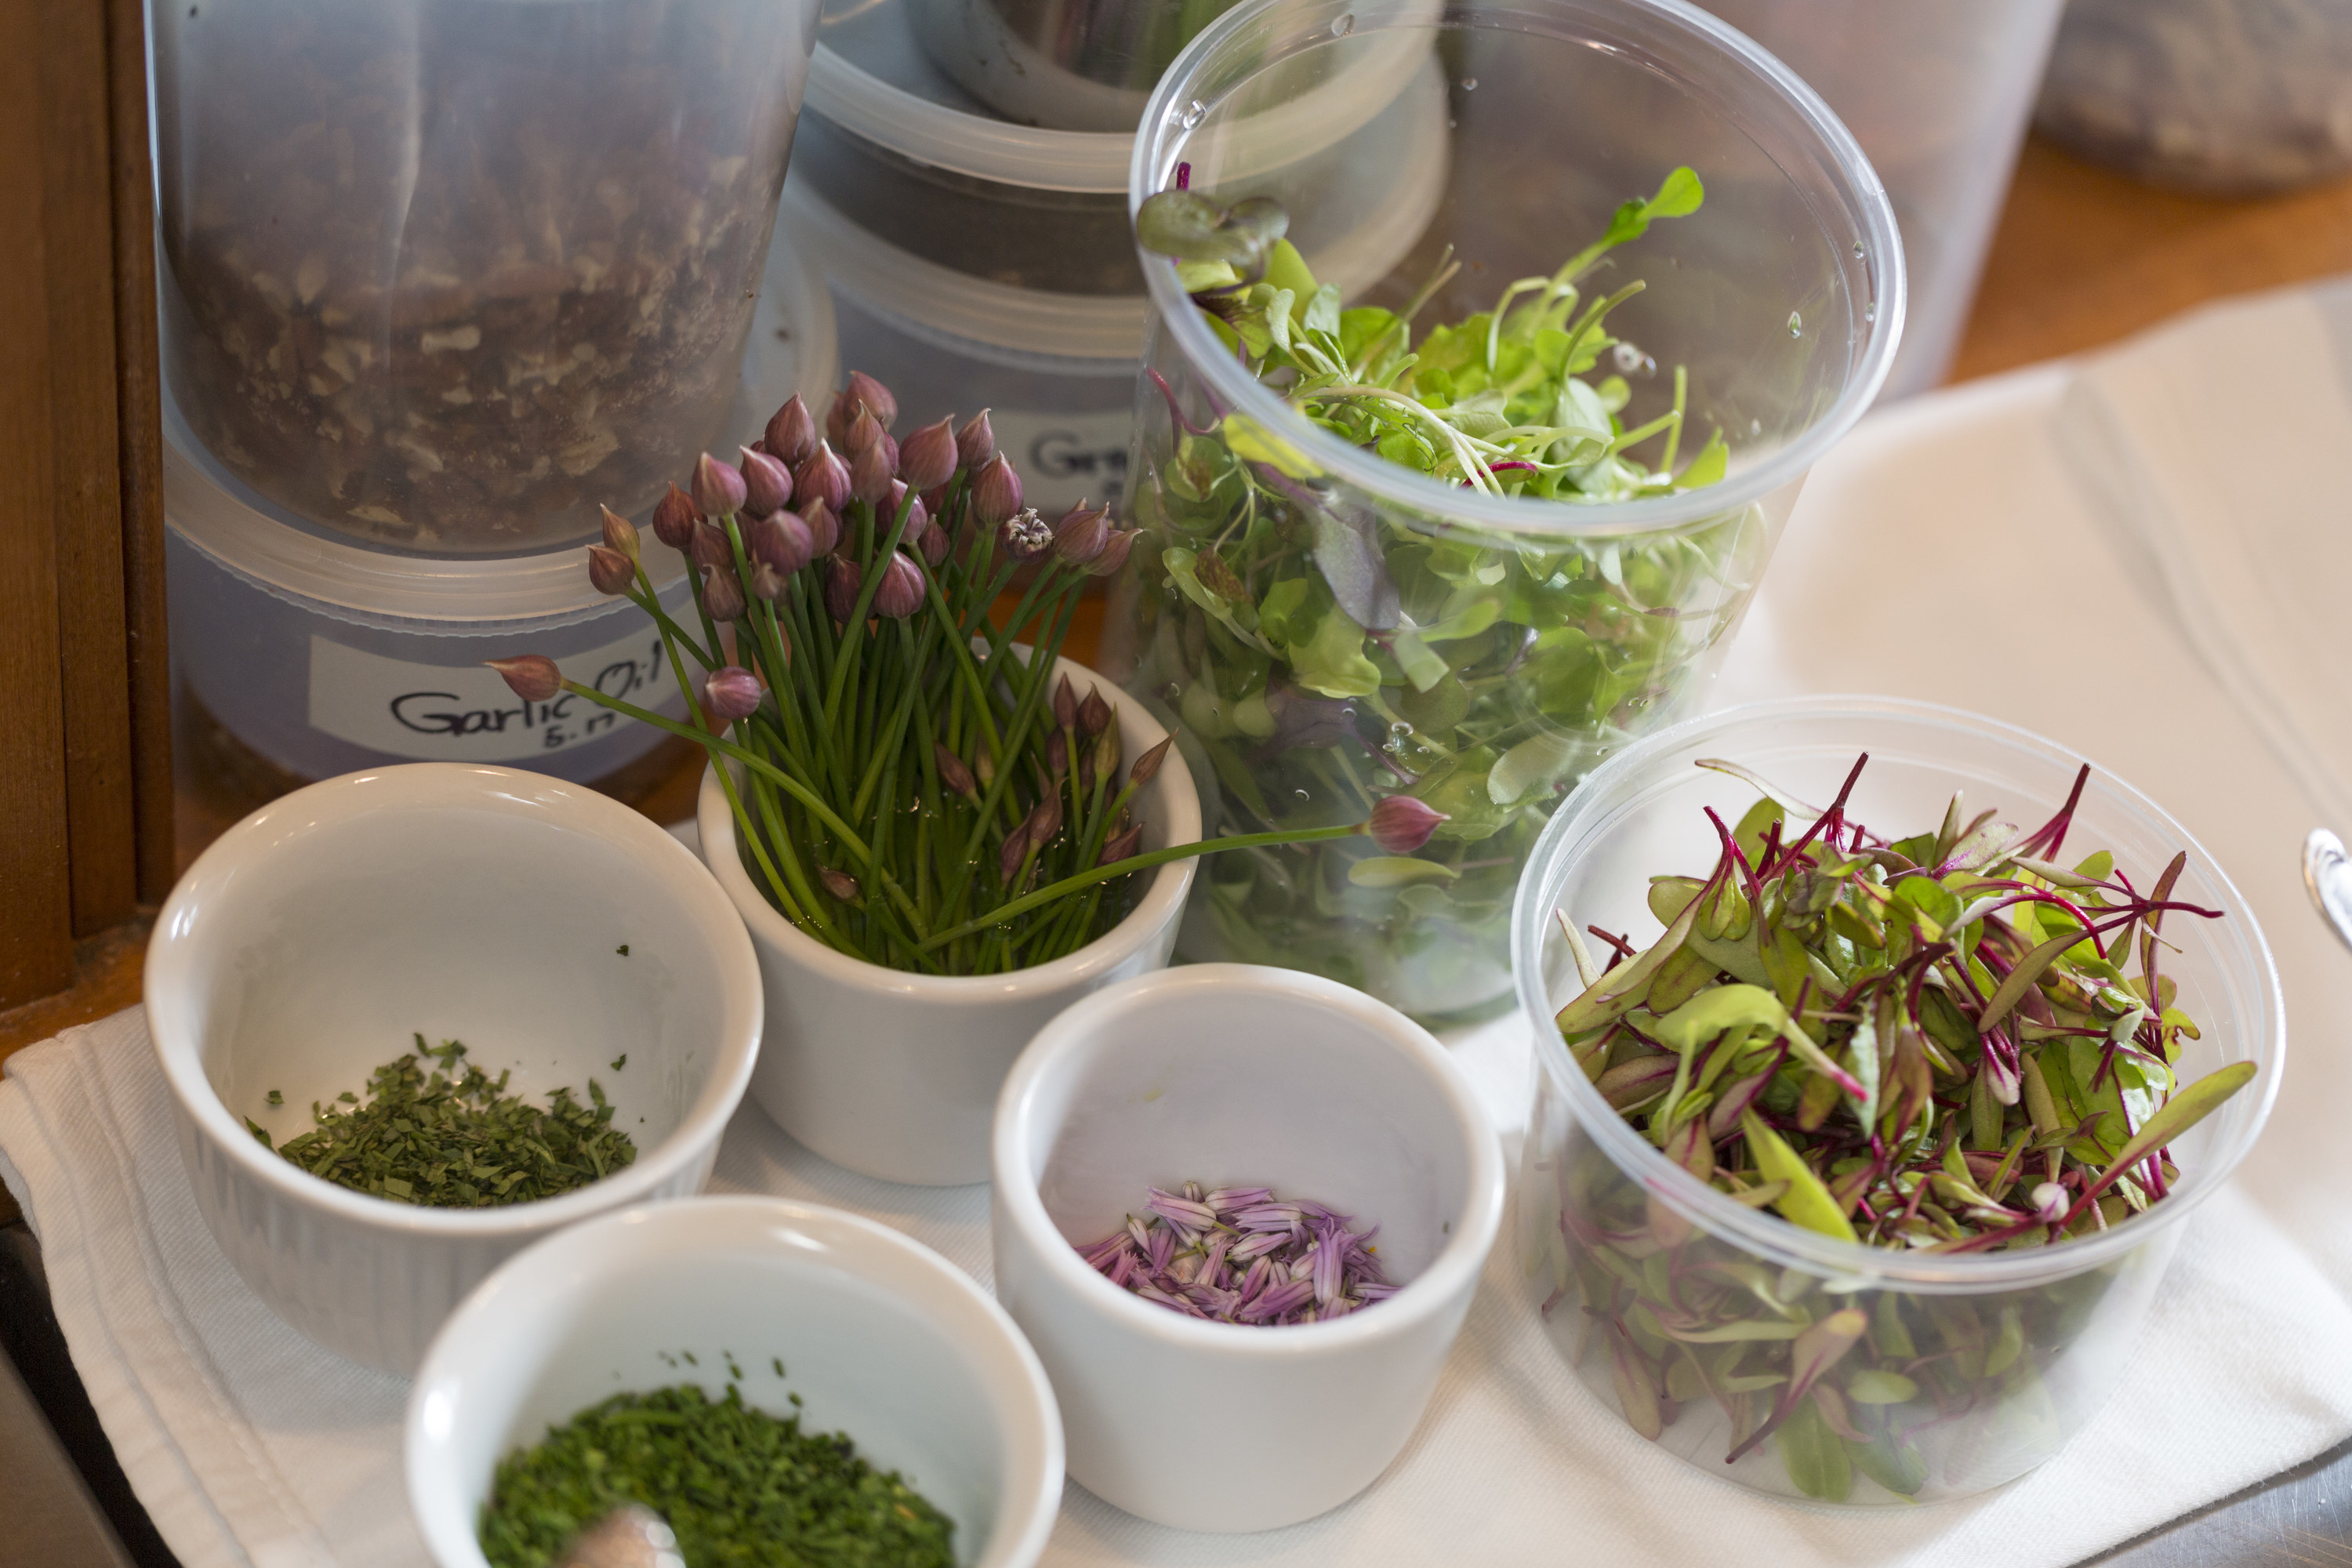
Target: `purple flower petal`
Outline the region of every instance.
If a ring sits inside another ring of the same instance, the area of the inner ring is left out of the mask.
[[[1335,1241],[1332,1231],[1327,1231],[1318,1240],[1311,1253],[1311,1279],[1316,1299],[1319,1304],[1328,1305],[1339,1295],[1341,1283],[1342,1263],[1346,1249],[1344,1244]]]
[[[1148,1249],[1152,1273],[1157,1274],[1167,1272],[1175,1249],[1176,1238],[1172,1230],[1163,1226],[1153,1227],[1149,1234]]]
[[[1269,1187],[1222,1187],[1209,1192],[1202,1201],[1223,1217],[1240,1208],[1269,1202],[1273,1196]]]
[[[1294,1204],[1276,1203],[1253,1205],[1237,1211],[1232,1217],[1232,1222],[1245,1230],[1294,1232],[1298,1228],[1302,1217],[1299,1206]]]
[[[1218,1216],[1214,1209],[1205,1203],[1177,1196],[1156,1188],[1150,1188],[1148,1207],[1176,1225],[1196,1232],[1208,1230],[1215,1226]]]

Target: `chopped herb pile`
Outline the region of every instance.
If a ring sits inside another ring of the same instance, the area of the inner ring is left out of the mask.
[[[317,1125],[275,1150],[304,1171],[357,1192],[425,1206],[484,1207],[557,1196],[627,1167],[637,1152],[628,1134],[609,1125],[613,1112],[598,1082],[589,1079],[590,1106],[577,1103],[568,1087],[555,1089],[543,1109],[505,1093],[509,1074],[493,1079],[471,1064],[458,1065],[467,1048],[454,1039],[432,1048],[419,1034],[415,1050],[377,1068],[369,1079],[365,1102],[347,1090],[330,1105],[311,1104]],[[265,1147],[272,1147],[268,1132],[247,1119],[247,1127]]]
[[[858,1456],[846,1435],[805,1435],[797,1415],[782,1419],[745,1405],[736,1386],[714,1402],[698,1386],[688,1384],[647,1393],[618,1394],[551,1429],[541,1443],[502,1458],[478,1530],[484,1553],[495,1568],[547,1568],[577,1533],[624,1504],[641,1503],[667,1519],[688,1568],[950,1568],[953,1521],[893,1473],[879,1472]]]
[[[1864,754],[1829,809],[1785,843],[1787,808],[1768,795],[1732,830],[1712,816],[1722,847],[1711,875],[1654,877],[1649,900],[1667,932],[1643,953],[1602,932],[1617,956],[1557,1018],[1575,1057],[1611,1103],[1685,1168],[1738,1199],[1839,1239],[1954,1253],[2038,1245],[2105,1227],[2164,1197],[2176,1176],[2168,1143],[2253,1077],[2252,1063],[2234,1063],[2181,1089],[2172,1074],[2183,1037],[2199,1037],[2158,962],[2165,915],[2220,916],[2170,898],[2187,858],[2179,853],[2144,893],[2104,849],[2069,868],[2056,861],[2089,770],[2083,768],[2064,808],[2031,835],[1988,810],[1969,819],[1956,794],[1939,828],[1889,844],[1844,815]]]
[[[1371,1245],[1379,1226],[1359,1234],[1348,1228],[1351,1217],[1313,1202],[1278,1200],[1265,1187],[1223,1187],[1204,1193],[1199,1183],[1186,1183],[1181,1195],[1150,1187],[1146,1217],[1129,1216],[1125,1228],[1080,1252],[1091,1268],[1144,1300],[1194,1317],[1253,1326],[1286,1326],[1339,1317],[1394,1294]]]

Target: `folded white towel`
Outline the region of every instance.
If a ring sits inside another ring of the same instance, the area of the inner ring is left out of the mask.
[[[2059,1568],[2312,1457],[2352,1434],[2352,1210],[2338,1190],[2352,1077],[2342,1003],[2352,968],[2303,903],[2293,857],[2316,807],[2269,755],[2277,737],[2200,659],[2157,567],[2145,595],[2067,466],[2085,459],[2059,432],[2069,371],[2036,371],[1902,405],[1867,424],[1816,474],[1719,697],[1876,689],[1975,707],[2042,731],[2116,768],[2177,813],[2237,878],[2276,948],[2294,1026],[2288,1091],[2244,1175],[2193,1220],[2128,1377],[2110,1407],[2055,1460],[1994,1496],[1867,1518],[1775,1504],[1709,1479],[1642,1441],[1566,1372],[1523,1303],[1506,1237],[1423,1426],[1389,1474],[1359,1500],[1307,1525],[1254,1538],[1193,1535],[1140,1523],[1072,1488],[1045,1560],[1051,1565],[1528,1564],[1890,1564]],[[185,1568],[425,1568],[399,1477],[397,1426],[405,1386],[321,1352],[276,1321],[218,1256],[189,1198],[142,1017],[135,1010],[17,1055],[0,1081],[0,1172],[36,1225],[74,1359],[135,1487]],[[985,1191],[899,1188],[855,1177],[807,1154],[749,1106],[728,1130],[713,1185],[833,1202],[897,1226],[988,1279]],[[2298,450],[2263,447],[2272,401],[2248,395],[2213,405],[2205,448],[2313,469],[2317,497],[2352,435]],[[1506,1122],[1524,1120],[1527,1037],[1507,1020],[1455,1043]],[[2280,698],[2325,779],[2352,750],[2308,694]],[[2167,493],[2170,515],[2211,521],[2211,504]],[[2311,353],[2273,361],[2309,377],[2327,363]],[[2201,375],[2208,356],[2192,351],[2160,374]],[[2232,587],[2230,603],[2262,605],[2263,589]],[[2292,555],[2263,555],[2266,571],[2297,573]],[[2135,401],[2116,427],[2146,432]],[[2118,372],[2131,389],[2158,371]]]

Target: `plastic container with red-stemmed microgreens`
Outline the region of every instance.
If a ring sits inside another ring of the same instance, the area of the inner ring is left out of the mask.
[[[2006,1480],[2054,1452],[2113,1387],[2185,1214],[2242,1155],[2276,1089],[2275,999],[2260,936],[2226,880],[2177,826],[2087,764],[2000,726],[1917,705],[1837,700],[1764,705],[1668,731],[1601,771],[1548,835],[1515,915],[1527,1007],[1541,1010],[1537,1110],[1523,1171],[1521,1248],[1535,1307],[1557,1345],[1638,1433],[1749,1486],[1828,1502],[1880,1504],[1964,1495]]]
[[[562,677],[551,659],[530,657],[491,661],[522,697],[543,701],[560,689],[698,742],[716,764],[754,883],[795,927],[837,951],[877,964],[924,974],[994,974],[1050,963],[1092,942],[1128,914],[1139,870],[1223,849],[1363,834],[1409,853],[1444,819],[1422,802],[1386,803],[1350,824],[1142,848],[1130,804],[1159,770],[1168,742],[1128,760],[1105,695],[1050,678],[1086,583],[1121,565],[1134,539],[1083,503],[1051,525],[1023,503],[1023,483],[982,413],[959,427],[950,418],[894,439],[895,399],[877,381],[856,374],[819,424],[796,395],[733,466],[702,454],[686,490],[673,486],[652,517],[658,541],[685,553],[697,580],[698,626],[682,625],[656,598],[635,528],[608,510],[587,571],[601,592],[629,597],[652,616],[694,721],[683,724]],[[1011,614],[991,618],[1003,595],[1018,589]]]

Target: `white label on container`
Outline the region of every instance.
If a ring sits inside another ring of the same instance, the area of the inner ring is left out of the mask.
[[[514,694],[496,671],[477,664],[449,667],[415,663],[353,648],[314,634],[310,644],[310,721],[313,729],[359,745],[417,761],[520,762],[607,736],[635,721],[569,691],[546,701],[527,703]],[[598,647],[563,656],[556,661],[565,676],[604,693],[657,711],[676,707],[676,690],[656,631],[649,627]]]
[[[991,423],[1000,447],[1010,457],[1024,480],[1024,500],[1051,520],[1083,500],[1097,505],[1117,505],[1124,497],[1133,422],[1131,405],[1124,388],[1115,408],[1074,414],[1042,413],[1020,410],[991,411]]]

